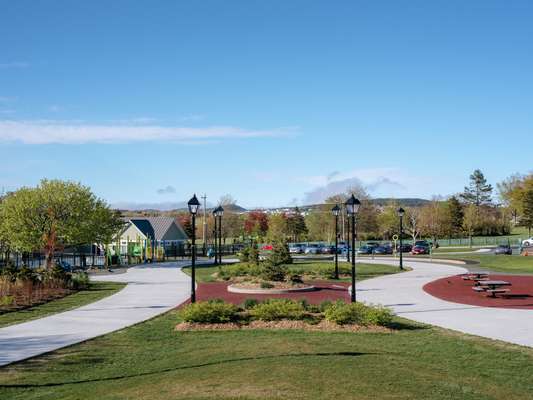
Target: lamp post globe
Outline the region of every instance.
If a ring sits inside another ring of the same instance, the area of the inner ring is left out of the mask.
[[[196,242],[195,244],[196,236],[196,232],[195,221],[196,215],[200,206],[200,203],[197,198],[195,193],[192,198],[188,202],[188,208],[191,215],[192,234],[191,243],[191,303],[195,303],[196,299],[195,275],[196,253]]]
[[[334,277],[335,279],[339,279],[338,261],[338,218],[340,214],[341,210],[341,209],[338,204],[335,204],[331,211],[335,218],[335,268]]]
[[[399,267],[402,271],[404,269],[403,266],[403,218],[405,214],[405,210],[401,207],[399,207],[397,211],[397,214],[399,218],[399,243],[400,241],[399,248]]]
[[[351,217],[351,262],[352,270],[351,276],[352,280],[351,285],[351,302],[356,302],[356,279],[355,256],[355,218],[360,208],[361,202],[352,194],[351,196],[345,203],[346,210],[349,217]]]

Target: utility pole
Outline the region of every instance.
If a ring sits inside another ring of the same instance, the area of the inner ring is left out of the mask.
[[[206,208],[206,194],[205,194],[201,197],[203,200],[203,231],[202,229],[203,237],[202,235],[203,241],[203,254],[206,255],[207,251],[207,241],[206,243],[207,235],[207,227]]]

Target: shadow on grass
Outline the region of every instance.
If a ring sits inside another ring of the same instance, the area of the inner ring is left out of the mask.
[[[142,372],[134,374],[127,374],[114,376],[81,380],[59,382],[18,384],[0,384],[0,388],[29,388],[52,387],[89,383],[94,383],[110,381],[153,375],[170,372],[184,370],[243,362],[264,360],[282,358],[319,357],[355,357],[367,355],[379,355],[380,353],[343,352],[320,352],[318,353],[300,353],[262,356],[256,357],[246,357],[222,360],[198,364],[162,369],[155,371]]]

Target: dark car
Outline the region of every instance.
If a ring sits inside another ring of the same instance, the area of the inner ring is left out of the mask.
[[[415,255],[424,254],[429,254],[430,248],[429,250],[429,246],[420,245],[416,245],[412,248],[411,253],[411,254]]]
[[[496,255],[512,255],[512,250],[511,246],[507,245],[499,245],[499,246],[495,248],[494,253]]]
[[[73,271],[73,267],[72,266],[69,262],[61,260],[62,261],[57,262],[57,266],[61,268],[62,269],[67,272],[71,272]]]
[[[394,253],[392,247],[388,246],[378,246],[380,247],[375,247],[373,250],[374,254],[379,255],[386,255]]]
[[[321,253],[324,254],[335,254],[335,246],[330,245],[326,245],[321,248]]]
[[[399,243],[397,246],[397,252],[408,253],[412,251],[413,246],[410,244],[402,244],[401,249]]]

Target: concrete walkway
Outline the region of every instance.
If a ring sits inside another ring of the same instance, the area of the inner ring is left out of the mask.
[[[434,297],[425,292],[422,288],[426,283],[448,276],[467,272],[466,268],[442,264],[418,261],[410,261],[405,264],[412,268],[412,271],[370,279],[359,283],[356,289],[357,299],[368,303],[379,304],[392,308],[399,316],[420,322],[434,325],[466,333],[526,346],[533,347],[533,310],[527,310],[480,307],[449,302]],[[374,261],[366,260],[361,262],[397,265],[397,261],[380,259]]]
[[[126,273],[115,275],[99,275],[93,278],[100,281],[127,282],[127,286],[117,293],[94,303],[66,312],[0,329],[0,366],[32,357],[118,330],[146,320],[169,310],[187,300],[190,295],[190,277],[181,271],[181,267],[189,263],[185,261],[181,262],[160,264],[130,268]]]

